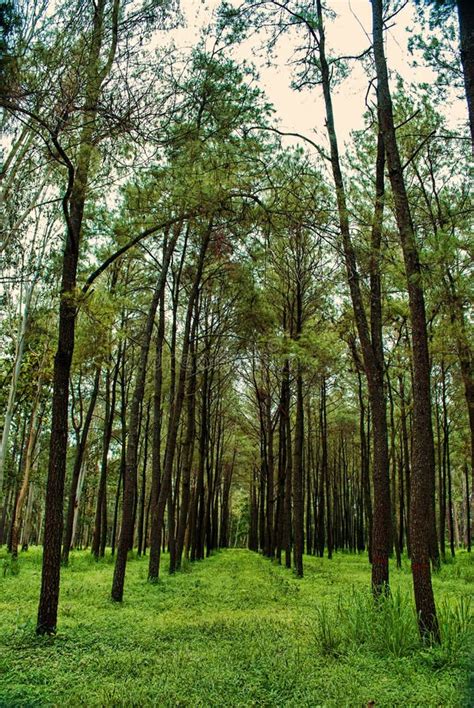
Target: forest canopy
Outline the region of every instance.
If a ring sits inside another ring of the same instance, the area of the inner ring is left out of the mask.
[[[248,548],[301,579],[308,563],[346,553],[366,558],[374,604],[390,596],[391,574],[410,562],[417,627],[425,646],[444,642],[431,575],[471,551],[474,473],[474,383],[472,337],[472,158],[474,146],[474,14],[471,2],[368,0],[352,8],[341,2],[274,0],[213,3],[199,8],[172,0],[4,1],[1,5],[2,200],[0,361],[0,544],[5,545],[5,568],[20,568],[32,546],[40,546],[41,578],[36,633],[56,634],[62,579],[76,553],[87,552],[98,564],[113,561],[109,597],[120,604],[127,596],[129,565],[141,558],[146,579],[158,590],[164,573],[176,573],[224,548]],[[353,42],[348,19],[361,35]]]

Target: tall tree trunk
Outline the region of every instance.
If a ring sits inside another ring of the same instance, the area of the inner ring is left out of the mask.
[[[112,525],[111,548],[111,552],[112,558],[115,554],[116,542],[117,534],[118,518],[120,498],[125,467],[125,450],[123,451],[119,472],[115,497],[114,510],[113,520]]]
[[[136,378],[130,413],[124,477],[124,487],[121,528],[114,573],[111,596],[114,601],[122,602],[127,558],[133,531],[134,496],[137,464],[140,410],[144,394],[148,356],[156,310],[165,285],[166,273],[165,263],[166,259],[166,237],[165,239],[163,264],[161,273],[151,301],[143,334],[140,351],[140,358],[136,373]]]
[[[392,520],[393,542],[396,556],[397,568],[401,568],[401,555],[397,522],[396,503],[398,498],[396,487],[397,468],[396,445],[396,436],[393,395],[390,378],[387,374],[387,386],[389,395],[390,411],[390,451],[392,492],[391,496],[392,506]]]
[[[209,379],[208,344],[203,355],[203,363],[204,369],[201,390],[200,428],[199,435],[199,459],[196,480],[195,492],[190,512],[190,534],[191,562],[199,558],[199,547],[200,525],[202,522],[199,521],[201,501],[204,493],[204,474],[207,456],[208,426],[209,390]]]
[[[137,552],[138,556],[142,556],[144,541],[144,528],[145,508],[146,486],[146,475],[148,455],[148,442],[150,413],[150,402],[148,402],[145,426],[144,441],[144,447],[142,465],[142,472],[139,509],[137,536]]]
[[[275,549],[274,532],[274,498],[275,494],[274,485],[274,455],[272,414],[271,407],[272,401],[270,393],[270,371],[267,367],[266,378],[266,386],[268,394],[265,403],[266,450],[266,499],[267,503],[266,548],[266,555],[271,558],[274,556]]]
[[[326,110],[326,124],[329,138],[332,170],[335,185],[340,227],[348,282],[368,385],[373,423],[374,463],[373,471],[374,491],[372,549],[372,586],[376,595],[388,586],[389,578],[388,558],[391,545],[391,515],[386,406],[383,382],[383,359],[380,302],[380,279],[378,267],[383,208],[383,140],[379,134],[377,157],[377,189],[372,232],[371,297],[371,321],[373,329],[371,337],[363,302],[355,252],[352,244],[345,188],[341,169],[332,103],[330,70],[326,55],[323,17],[321,0],[317,0],[318,30],[319,36],[314,34],[318,45],[323,90]]]
[[[249,540],[249,549],[258,552],[258,506],[256,488],[255,469],[253,469],[250,484],[250,517]]]
[[[460,33],[460,40],[461,60],[463,68],[466,97],[467,101],[473,153],[474,151],[474,7],[471,0],[457,0],[457,4]]]
[[[225,465],[224,478],[224,483],[222,495],[221,516],[220,537],[219,548],[228,548],[230,539],[229,532],[230,510],[230,495],[232,480],[236,457],[237,449],[234,447],[232,462]]]
[[[382,0],[372,0],[374,54],[377,77],[377,93],[379,114],[384,140],[388,167],[394,200],[396,217],[404,259],[407,282],[412,332],[412,349],[414,374],[413,391],[413,433],[411,496],[411,521],[410,525],[412,568],[416,606],[420,631],[423,636],[430,636],[439,641],[439,631],[431,579],[430,557],[433,538],[435,461],[431,413],[430,368],[422,277],[410,207],[407,195],[396,136],[383,41],[383,23]]]
[[[25,301],[16,343],[14,365],[10,385],[6,411],[5,411],[2,435],[0,446],[0,508],[2,505],[3,493],[4,468],[8,445],[9,433],[14,410],[17,386],[23,359],[24,348],[30,315],[30,308],[35,280],[27,289],[25,297]]]
[[[284,413],[286,421],[285,431],[286,439],[285,445],[286,451],[285,497],[284,498],[284,533],[285,565],[288,569],[291,567],[292,528],[292,489],[293,465],[292,444],[290,415],[291,401],[290,374],[290,368],[289,361],[286,359],[284,370],[285,394]]]
[[[82,541],[85,524],[84,514],[83,513],[80,526],[79,541],[76,543],[77,532],[79,519],[82,492],[85,480],[87,468],[86,463],[83,462],[79,475],[75,497],[75,503],[73,511],[73,517],[71,537],[71,547],[77,546],[81,549],[83,545]]]
[[[286,376],[285,372],[290,363],[286,359],[282,372],[279,407],[279,434],[278,438],[279,442],[278,465],[278,484],[276,514],[276,557],[280,565],[282,552],[285,546],[285,486],[287,470],[286,428],[287,424],[286,397]]]
[[[196,308],[194,317],[193,330],[190,346],[191,368],[187,393],[187,403],[186,436],[183,448],[182,493],[181,504],[178,524],[176,558],[177,558],[177,568],[181,566],[182,553],[184,547],[185,535],[189,512],[191,496],[191,475],[193,459],[196,427],[195,418],[196,387],[197,383],[197,344],[195,340],[195,336],[198,319],[198,309]]]
[[[112,383],[110,380],[111,376],[109,371],[107,371],[106,378],[106,388],[105,413],[101,467],[98,487],[97,500],[92,547],[92,552],[96,559],[104,555],[106,541],[107,517],[107,478],[108,456],[112,434],[115,411],[116,393],[117,383],[120,366],[120,348],[118,354],[113,374]]]
[[[302,578],[303,574],[304,527],[303,484],[303,460],[304,426],[303,391],[302,370],[302,366],[300,362],[297,364],[296,385],[296,415],[294,447],[293,480],[293,499],[294,521],[294,564],[297,576]]]
[[[443,360],[441,362],[442,405],[442,412],[443,416],[442,420],[443,438],[443,460],[442,464],[443,470],[443,484],[445,511],[446,514],[446,500],[448,513],[451,557],[455,557],[454,527],[452,489],[451,462],[450,455],[450,430],[447,406],[447,380],[446,382],[447,369]],[[447,485],[447,500],[446,497],[446,483]]]
[[[193,312],[198,294],[208,246],[211,238],[213,223],[212,218],[203,239],[198,259],[197,268],[192,288],[189,298],[183,335],[183,343],[178,383],[174,400],[170,410],[163,473],[158,499],[156,504],[152,511],[151,525],[154,536],[154,543],[150,543],[150,556],[148,576],[149,580],[154,582],[158,579],[161,550],[161,537],[165,510],[171,488],[172,474],[179,424],[183,404],[187,371],[191,329]]]
[[[30,480],[30,475],[32,467],[34,450],[39,430],[38,422],[37,424],[42,382],[42,378],[40,375],[30,417],[29,428],[24,458],[23,479],[17,496],[11,533],[10,548],[12,556],[16,558],[18,554],[18,547],[23,505],[29,488]]]
[[[154,386],[153,403],[153,429],[152,452],[152,475],[150,497],[150,519],[152,517],[158,501],[161,479],[161,443],[162,421],[162,399],[163,377],[163,350],[165,335],[165,293],[163,292],[160,300],[158,328],[156,339],[155,356]],[[157,542],[157,535],[156,528],[152,523],[150,531],[150,546],[156,546]]]
[[[465,496],[466,512],[466,546],[469,553],[471,552],[471,544],[472,540],[471,533],[471,503],[469,485],[469,479],[468,466],[466,463],[464,466]]]
[[[452,321],[455,326],[456,347],[459,360],[467,407],[470,432],[471,474],[471,488],[474,488],[474,379],[473,356],[472,350],[466,330],[465,316],[462,301],[457,291],[454,278],[448,268],[446,268],[447,281],[448,281],[447,287],[449,294],[449,302]]]
[[[323,558],[324,550],[324,541],[327,536],[328,557],[331,558],[332,548],[331,528],[330,515],[329,482],[328,455],[327,411],[326,406],[326,381],[323,375],[320,388],[320,423],[321,449],[321,482],[319,522],[319,555]],[[327,527],[327,534],[324,532]]]
[[[296,375],[296,414],[294,444],[293,483],[294,536],[294,564],[297,576],[303,577],[304,530],[303,471],[304,429],[303,375],[302,370],[302,363],[298,360]],[[299,339],[302,331],[303,315],[301,284],[300,272],[298,267],[297,272],[295,338]]]
[[[51,429],[46,493],[44,543],[41,586],[38,611],[37,634],[54,634],[56,630],[60,580],[61,544],[63,529],[63,506],[67,448],[68,424],[68,387],[73,354],[77,308],[75,292],[84,209],[86,201],[89,171],[94,149],[94,133],[101,86],[110,70],[116,46],[119,0],[114,0],[112,19],[114,27],[112,43],[106,67],[101,66],[101,53],[104,37],[105,0],[98,0],[94,7],[94,12],[86,82],[84,89],[84,118],[80,135],[77,162],[75,168],[64,152],[62,156],[68,167],[68,185],[63,200],[63,210],[66,223],[66,235],[62,266],[58,332],[58,346],[54,362]]]
[[[411,507],[411,474],[409,436],[408,431],[404,381],[403,375],[399,375],[400,414],[402,439],[403,463],[403,471],[405,479],[406,499],[406,507],[409,515]],[[407,549],[409,558],[411,554],[410,535],[410,527],[409,518],[407,518],[406,531]]]

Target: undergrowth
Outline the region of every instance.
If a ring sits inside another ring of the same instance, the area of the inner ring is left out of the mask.
[[[96,563],[87,552],[74,552],[62,575],[58,636],[52,638],[35,636],[35,620],[41,572],[41,553],[34,548],[21,556],[13,567],[5,552],[0,552],[3,565],[0,574],[0,706],[299,706],[364,706],[373,701],[377,706],[470,706],[467,689],[473,639],[472,587],[466,580],[474,566],[465,552],[433,577],[442,639],[441,646],[426,646],[419,640],[411,590],[409,564],[404,560],[401,571],[391,567],[391,594],[374,601],[370,592],[370,571],[366,555],[337,554],[333,560],[305,558],[305,578],[297,579],[290,571],[248,551],[223,551],[172,576],[166,574],[166,558],[161,579],[155,586],[146,582],[148,559],[133,557],[128,564],[123,605],[113,604],[109,598],[113,569],[110,555]]]

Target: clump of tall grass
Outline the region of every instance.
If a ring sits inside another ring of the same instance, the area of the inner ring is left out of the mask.
[[[468,662],[474,645],[474,613],[471,598],[463,595],[454,601],[444,598],[438,605],[437,612],[441,638],[441,645],[432,647],[427,657],[433,664],[437,668],[454,665],[461,665]]]
[[[398,658],[410,655],[417,651],[422,651],[439,665],[458,664],[468,655],[473,635],[474,619],[470,599],[462,596],[454,601],[443,600],[438,607],[441,641],[441,646],[432,646],[427,650],[419,635],[415,608],[411,596],[397,588],[391,593],[383,594],[376,598],[368,591],[351,588],[349,592],[339,593],[335,603],[327,603],[316,608],[313,631],[315,643],[319,652],[324,655],[338,656],[351,651],[364,651]]]
[[[397,588],[393,593],[384,593],[376,598],[368,591],[354,590],[347,595],[340,594],[338,600],[339,614],[346,629],[348,643],[354,648],[366,647],[370,650],[379,654],[400,657],[410,654],[418,644],[418,637],[415,613],[408,595]]]
[[[330,656],[337,657],[344,653],[347,648],[344,635],[340,630],[340,627],[335,620],[333,609],[325,605],[316,608],[316,623],[313,630],[315,642],[320,653],[324,656]]]
[[[19,575],[20,571],[20,564],[17,557],[9,556],[3,559],[3,564],[2,571],[3,577],[14,576]]]

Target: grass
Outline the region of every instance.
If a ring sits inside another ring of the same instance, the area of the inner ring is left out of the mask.
[[[171,577],[165,574],[157,586],[146,583],[147,559],[134,558],[128,563],[124,604],[116,606],[109,599],[113,567],[110,557],[96,564],[87,552],[73,552],[69,567],[63,571],[57,637],[35,637],[35,622],[42,556],[35,548],[21,555],[17,566],[12,566],[4,550],[0,556],[0,706],[365,706],[372,701],[378,706],[470,706],[467,690],[472,617],[470,598],[473,589],[474,565],[467,554],[460,554],[454,563],[444,566],[434,579],[444,645],[432,648],[420,645],[412,605],[409,566],[391,572],[392,595],[375,607],[367,590],[370,574],[366,556],[337,555],[333,560],[305,558],[305,577],[299,581],[292,573],[246,550],[223,551]]]

